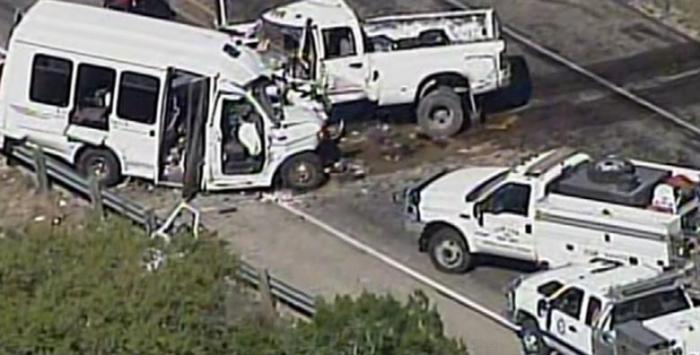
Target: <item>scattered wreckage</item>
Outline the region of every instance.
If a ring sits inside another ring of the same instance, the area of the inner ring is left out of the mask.
[[[397,105],[414,105],[418,122],[424,131],[434,137],[454,136],[466,125],[477,125],[482,119],[482,99],[485,94],[506,95],[520,94],[518,106],[529,101],[530,89],[528,69],[523,57],[506,57],[506,44],[501,34],[498,18],[492,9],[485,9],[384,17],[361,21],[343,0],[303,0],[269,10],[255,23],[229,24],[227,0],[219,0],[220,29],[232,35],[241,43],[257,48],[272,65],[290,72],[291,76],[300,80],[317,83],[340,112],[357,112],[356,107],[364,103],[380,107],[389,107]],[[511,80],[516,67],[519,73],[517,82]]]
[[[647,265],[659,269],[670,269],[686,263],[689,253],[697,246],[700,199],[698,193],[699,171],[672,166],[608,157],[598,160],[572,149],[562,148],[532,157],[512,168],[496,167],[477,167],[441,172],[406,190],[404,200],[407,226],[419,232],[419,250],[428,252],[434,265],[442,271],[456,273],[468,271],[475,266],[479,253],[524,260],[551,267],[603,258],[636,265]]]
[[[518,278],[508,288],[508,312],[512,321],[521,327],[519,334],[525,355],[549,355],[554,350],[563,354],[602,355],[700,355],[700,310],[697,306],[698,299],[693,299],[688,291],[696,272],[691,269],[662,273],[657,269],[641,265],[634,266],[605,260],[597,260],[587,264],[571,265]]]
[[[95,173],[105,185],[114,185],[124,176],[143,178],[159,184],[185,187],[186,194],[199,190],[221,190],[270,186],[279,181],[291,189],[307,190],[319,186],[325,178],[324,168],[337,158],[338,152],[330,135],[325,106],[301,94],[285,89],[279,78],[274,78],[256,53],[244,46],[236,46],[228,36],[219,32],[95,7],[48,0],[41,0],[32,7],[13,28],[0,86],[2,113],[0,120],[0,141],[7,150],[14,144],[28,142],[42,146],[46,152],[64,160],[86,175]],[[163,33],[170,34],[167,41],[162,38]]]

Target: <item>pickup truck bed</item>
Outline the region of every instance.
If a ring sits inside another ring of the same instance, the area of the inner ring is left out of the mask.
[[[435,46],[493,40],[497,38],[497,30],[494,25],[492,10],[474,10],[472,11],[459,11],[413,15],[392,16],[370,19],[364,22],[363,27],[369,38],[375,45],[375,49],[382,51],[408,49],[426,46]]]

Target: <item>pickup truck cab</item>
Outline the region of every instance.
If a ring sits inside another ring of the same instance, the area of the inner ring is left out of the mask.
[[[565,354],[596,355],[611,355],[615,354],[636,355],[666,354],[671,355],[700,355],[700,312],[686,291],[681,273],[661,273],[655,269],[642,266],[631,266],[604,260],[598,260],[591,263],[567,266],[519,278],[510,285],[508,292],[509,314],[512,321],[520,326],[520,336],[525,354],[531,355],[550,354],[552,350]]]
[[[286,66],[294,78],[315,82],[324,88],[325,93],[334,105],[356,105],[362,102],[369,102],[376,106],[413,105],[421,129],[434,136],[451,136],[460,131],[465,123],[465,116],[471,119],[471,124],[476,124],[481,118],[480,97],[509,86],[511,78],[511,59],[505,56],[506,44],[501,36],[499,22],[493,9],[485,9],[384,17],[361,21],[350,7],[342,0],[302,0],[267,11],[256,24],[228,24],[226,12],[226,0],[220,0],[220,7],[222,29],[234,35],[243,43],[255,46],[280,67]],[[525,102],[529,99],[529,77],[521,84]],[[520,57],[517,64],[527,70],[524,61]]]
[[[597,160],[571,149],[564,148],[529,157],[513,168],[499,167],[474,167],[442,172],[405,191],[404,206],[407,227],[419,232],[418,243],[420,251],[427,251],[436,267],[443,271],[455,273],[469,271],[475,264],[478,253],[530,261],[545,266],[553,267],[575,261],[585,262],[594,258],[606,258],[632,264],[644,264],[663,269],[685,262],[689,252],[697,243],[698,208],[700,204],[697,191],[700,172],[673,166],[608,157]]]

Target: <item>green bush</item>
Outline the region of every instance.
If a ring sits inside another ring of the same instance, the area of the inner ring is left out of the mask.
[[[0,354],[232,354],[241,355],[382,354],[464,354],[463,345],[445,338],[439,316],[422,294],[416,294],[404,305],[387,296],[363,295],[357,299],[339,297],[332,303],[319,302],[318,314],[312,322],[294,322],[284,319],[271,322],[259,312],[260,308],[248,293],[223,281],[235,273],[236,261],[226,246],[216,238],[206,237],[195,240],[183,236],[167,246],[145,236],[142,231],[122,221],[113,220],[69,229],[54,229],[49,226],[18,232],[0,231]],[[156,249],[168,257],[157,269],[150,271],[145,267]]]
[[[229,336],[225,322],[218,316],[226,290],[221,280],[233,271],[234,259],[214,240],[171,245],[163,250],[172,256],[164,266],[152,273],[144,268],[150,248],[158,247],[157,242],[145,237],[142,232],[123,222],[88,226],[82,230],[60,231],[36,229],[25,234],[9,234],[0,241],[0,349],[5,353],[53,353],[116,354],[215,353],[225,348]],[[185,255],[179,258],[174,256],[184,251]]]
[[[345,296],[338,296],[333,303],[319,302],[316,315],[313,321],[299,327],[301,343],[298,354],[314,354],[381,355],[385,354],[408,355],[433,355],[466,354],[464,344],[445,338],[442,321],[436,309],[431,308],[428,298],[419,291],[411,296],[406,304],[402,304],[390,296],[379,296],[366,293],[355,299]]]

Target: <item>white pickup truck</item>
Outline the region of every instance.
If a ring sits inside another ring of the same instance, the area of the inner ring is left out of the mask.
[[[587,264],[572,265],[520,278],[511,284],[508,291],[509,314],[512,321],[521,327],[519,334],[525,355],[539,355],[550,354],[553,349],[563,354],[599,355],[700,355],[700,309],[695,307],[684,286],[684,275],[677,273],[660,274],[657,270],[642,266],[627,266],[604,260],[600,260]]]
[[[482,117],[481,100],[484,94],[493,93],[501,89],[520,101],[514,105],[521,105],[529,100],[530,92],[529,74],[523,58],[506,58],[506,44],[501,36],[498,18],[492,9],[487,9],[386,17],[361,21],[343,0],[302,0],[268,11],[254,24],[228,24],[226,0],[219,0],[221,29],[266,54],[272,64],[287,68],[292,77],[317,83],[335,106],[355,107],[360,103],[370,102],[377,107],[413,104],[418,122],[424,131],[433,136],[451,136],[463,129],[465,113],[471,120],[470,124],[478,123]],[[509,87],[511,80],[511,62],[524,73],[516,85]]]
[[[534,156],[513,168],[495,167],[476,167],[441,173],[405,191],[404,200],[408,226],[420,232],[419,245],[420,251],[427,251],[436,267],[442,271],[455,273],[467,271],[475,265],[475,254],[487,254],[530,261],[553,267],[576,261],[585,262],[594,258],[613,259],[632,264],[643,264],[662,269],[684,263],[690,251],[697,243],[698,208],[700,204],[697,191],[700,172],[677,167],[610,157],[598,160],[572,149],[563,148]]]

